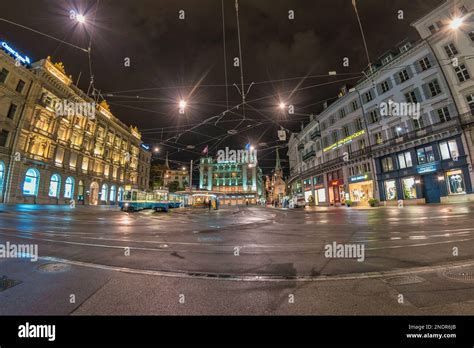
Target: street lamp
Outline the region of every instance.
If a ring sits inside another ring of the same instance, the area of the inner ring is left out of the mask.
[[[76,20],[80,23],[84,23],[86,19],[84,15],[80,14],[79,13],[76,17]]]
[[[158,153],[159,152],[159,148],[158,147],[154,147],[153,152]]]
[[[279,107],[280,109],[284,110],[286,108],[286,104],[284,102],[280,102]]]
[[[187,102],[185,100],[181,99],[179,102],[178,107],[179,105],[179,112],[180,114],[184,114],[185,109],[187,105]]]
[[[462,24],[463,22],[463,18],[459,17],[457,17],[453,19],[449,25],[449,28],[453,30],[457,30]]]

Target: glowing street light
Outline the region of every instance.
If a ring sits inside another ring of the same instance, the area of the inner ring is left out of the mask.
[[[255,148],[252,144],[250,147],[250,151],[254,151],[255,149]]]
[[[84,23],[86,20],[85,16],[81,14],[77,14],[76,16],[76,20],[80,23]]]
[[[453,30],[457,30],[462,24],[463,22],[463,18],[459,17],[457,17],[453,19],[449,25],[449,28]]]
[[[187,102],[184,100],[180,100],[178,105],[179,107],[179,112],[180,114],[184,114],[185,109],[187,105]]]
[[[280,102],[279,107],[280,109],[284,110],[286,108],[286,104],[282,102]]]
[[[157,147],[156,146],[153,150],[153,152],[158,153],[159,152],[159,148]]]

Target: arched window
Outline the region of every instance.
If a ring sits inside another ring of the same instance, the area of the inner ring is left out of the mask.
[[[72,177],[68,177],[65,182],[64,197],[65,198],[69,198],[69,199],[73,198],[74,188],[74,178]]]
[[[4,183],[5,171],[5,166],[3,162],[1,160],[0,162],[0,192],[2,192]]]
[[[80,180],[78,184],[78,193],[77,195],[78,201],[83,201],[84,199],[84,184],[82,180]]]
[[[118,200],[119,202],[123,200],[124,187],[123,189],[123,187],[119,187],[118,194]]]
[[[39,174],[38,170],[31,168],[26,171],[24,182],[23,185],[23,193],[24,195],[37,196],[38,191],[39,179]]]
[[[115,202],[116,194],[116,186],[114,185],[112,185],[110,189],[110,194],[109,201],[111,202]]]
[[[106,202],[107,200],[108,188],[107,184],[103,184],[102,186],[101,193],[101,201]]]
[[[55,174],[51,176],[50,182],[49,193],[49,197],[53,197],[58,198],[59,194],[60,182],[60,178],[58,174]]]

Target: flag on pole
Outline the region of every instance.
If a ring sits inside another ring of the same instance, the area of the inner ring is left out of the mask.
[[[207,156],[209,149],[207,144],[206,147],[203,149],[202,154],[206,154]]]

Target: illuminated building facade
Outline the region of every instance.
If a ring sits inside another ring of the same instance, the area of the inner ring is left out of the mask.
[[[136,128],[127,126],[114,117],[105,101],[98,104],[73,84],[71,77],[66,75],[64,67],[60,62],[55,64],[48,58],[31,64],[19,64],[6,52],[0,50],[0,130],[1,134],[0,149],[0,201],[12,203],[69,204],[73,201],[78,204],[116,204],[125,188],[148,189],[149,183],[151,153],[142,146],[141,135]],[[78,113],[81,109],[62,115],[58,114],[58,107],[67,104],[91,107],[88,112]]]
[[[220,192],[226,194],[220,199],[222,204],[228,205],[247,204],[256,204],[258,199],[262,196],[263,183],[262,178],[262,172],[256,163],[249,163],[245,161],[241,162],[235,161],[227,161],[221,162],[211,157],[203,157],[200,161],[200,174],[199,189]]]

